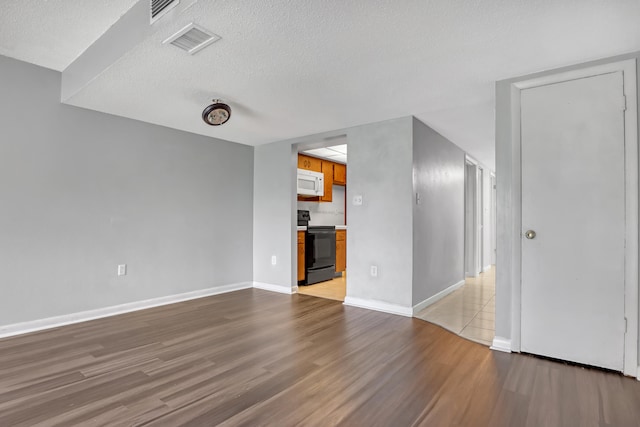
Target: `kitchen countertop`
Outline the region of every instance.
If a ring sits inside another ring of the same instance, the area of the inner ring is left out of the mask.
[[[348,226],[344,225],[336,225],[335,228],[337,230],[346,230]],[[307,226],[297,226],[297,231],[305,231],[307,230]]]

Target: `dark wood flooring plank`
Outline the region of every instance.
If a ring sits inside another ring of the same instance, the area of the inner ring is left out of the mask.
[[[0,340],[0,426],[170,425],[203,426],[296,426],[358,425],[377,426],[640,426],[640,384],[635,379],[522,355],[497,353],[422,321],[345,306],[338,302],[304,295],[291,296],[249,289]]]

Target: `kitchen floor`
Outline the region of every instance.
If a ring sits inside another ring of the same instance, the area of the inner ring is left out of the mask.
[[[301,294],[324,298],[341,301],[344,301],[346,294],[346,272],[344,272],[341,277],[335,278],[331,280],[309,285],[298,287],[298,293]]]
[[[463,286],[432,305],[419,312],[415,317],[438,325],[460,336],[491,347],[495,332],[495,265],[489,270],[474,278],[467,278]]]

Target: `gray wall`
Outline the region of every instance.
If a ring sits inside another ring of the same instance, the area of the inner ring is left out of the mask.
[[[254,281],[283,287],[289,290],[297,284],[296,271],[293,267],[297,262],[295,227],[297,222],[293,221],[297,206],[294,200],[296,192],[296,178],[297,152],[290,142],[284,141],[256,147],[254,153],[255,166],[254,171],[253,250]],[[272,255],[276,255],[276,265],[272,265],[271,260]]]
[[[0,304],[0,325],[32,320],[252,280],[253,148],[60,104],[60,73],[0,56],[0,126],[2,133],[0,144],[0,256],[2,267],[2,282]],[[128,276],[116,277],[117,264],[128,263]]]
[[[347,211],[347,265],[348,269],[347,290],[348,297],[384,302],[412,308],[412,227],[412,196],[413,117],[406,117],[352,128],[347,133],[349,150],[347,200],[349,204]],[[363,206],[353,206],[350,202],[355,195],[363,195]],[[378,266],[378,277],[370,277],[370,265]]]
[[[420,204],[413,203],[413,306],[458,282],[464,279],[464,199],[465,193],[464,182],[465,154],[462,150],[419,120],[413,119],[413,180],[414,192],[419,195]]]
[[[518,308],[520,300],[520,237],[521,229],[520,220],[521,216],[520,203],[520,149],[512,143],[514,130],[511,123],[511,84],[518,82],[571,70],[579,69],[601,64],[631,59],[640,60],[640,52],[628,54],[589,62],[500,81],[496,85],[496,166],[497,188],[497,234],[496,289],[496,336],[511,339],[512,348],[520,349],[519,335],[512,332],[520,329],[520,313]],[[640,87],[640,73],[637,73],[637,87]]]
[[[353,298],[372,300],[411,307],[412,273],[412,117],[398,119],[328,132],[255,147],[254,189],[254,281],[290,288],[297,286],[295,266],[297,262],[295,214],[297,210],[295,180],[298,150],[320,147],[323,141],[346,135],[349,152],[347,198],[347,264],[348,274],[347,295]],[[355,194],[363,195],[363,206],[353,206],[350,202]],[[370,276],[370,265],[378,265],[379,275],[375,278]],[[270,260],[272,255],[277,255],[278,265],[272,266]]]

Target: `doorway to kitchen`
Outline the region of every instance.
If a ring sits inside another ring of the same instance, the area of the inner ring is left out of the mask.
[[[316,142],[299,144],[297,168],[298,180],[296,199],[298,217],[297,232],[297,267],[298,293],[318,297],[344,301],[346,295],[347,277],[347,232],[346,197],[347,171],[347,139],[345,134]],[[311,175],[317,180],[315,187],[305,182]]]

